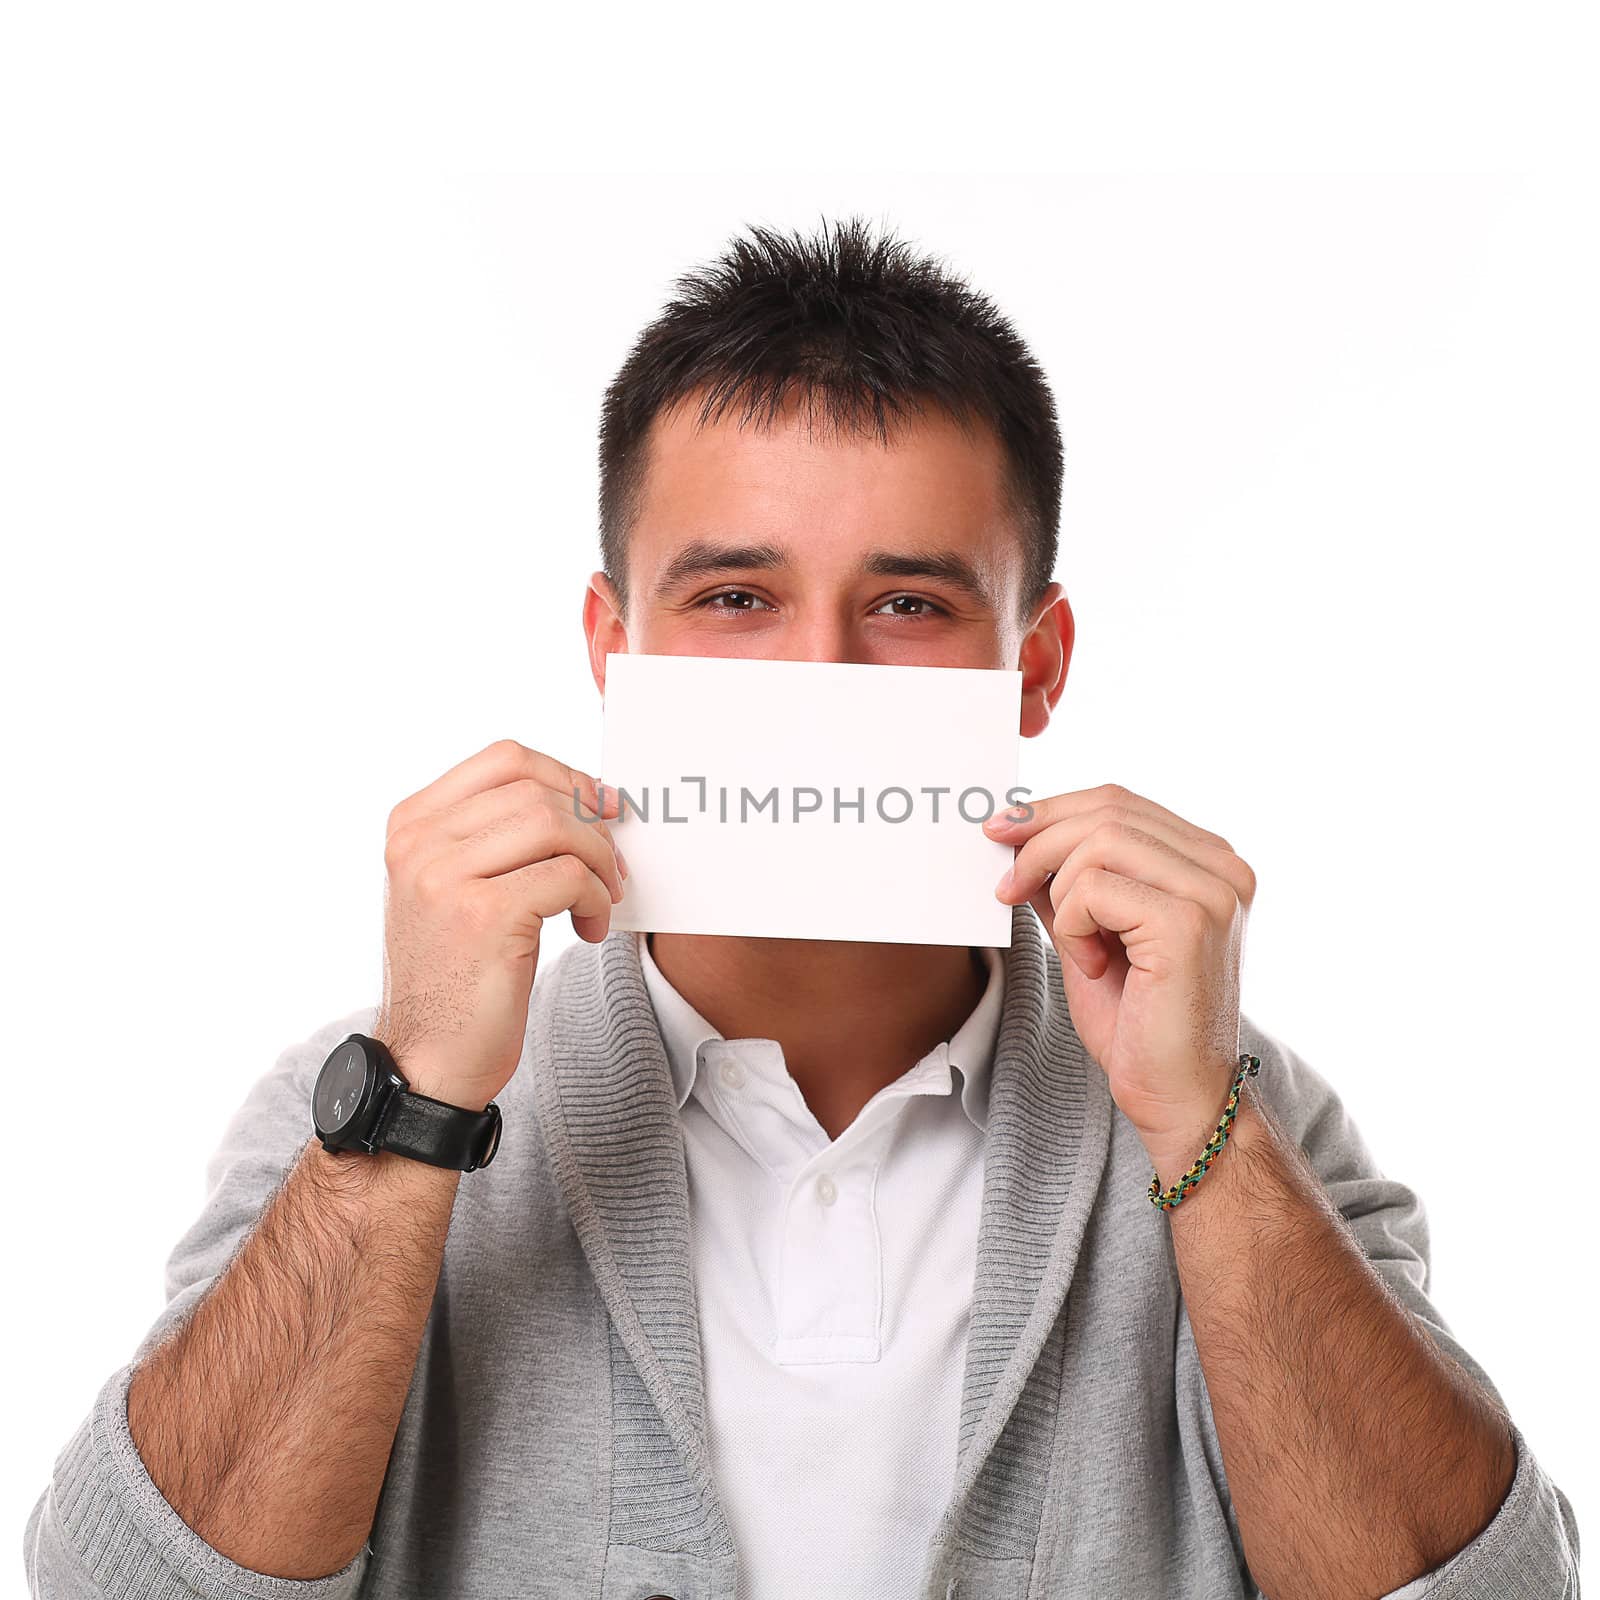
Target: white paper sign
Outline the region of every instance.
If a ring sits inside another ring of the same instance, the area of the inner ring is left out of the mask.
[[[625,798],[624,817],[609,824],[631,871],[610,922],[616,930],[1009,947],[1012,911],[993,894],[1015,852],[981,832],[982,820],[1016,800],[1021,674],[1016,671],[625,654],[608,656],[601,780]]]

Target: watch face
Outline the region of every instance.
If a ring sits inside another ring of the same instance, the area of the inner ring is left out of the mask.
[[[363,1101],[368,1079],[368,1062],[365,1050],[356,1041],[347,1041],[333,1052],[321,1070],[314,1091],[314,1111],[317,1124],[324,1134],[334,1134],[346,1127]]]

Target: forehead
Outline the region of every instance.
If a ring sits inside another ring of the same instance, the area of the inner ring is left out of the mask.
[[[819,403],[792,394],[770,422],[764,410],[746,422],[737,402],[715,420],[700,423],[698,393],[655,418],[649,439],[647,468],[633,538],[637,556],[675,538],[714,535],[800,539],[813,535],[881,543],[900,539],[1007,548],[1021,558],[1005,488],[1005,455],[997,434],[981,422],[965,428],[945,410],[931,405],[904,419],[887,418],[887,444],[872,427],[843,430],[828,419]]]

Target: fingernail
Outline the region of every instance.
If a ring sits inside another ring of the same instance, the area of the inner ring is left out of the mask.
[[[1015,879],[1015,867],[1007,870],[995,888],[997,897],[1003,896],[1011,890]]]
[[[621,876],[625,880],[629,875],[629,870],[626,860],[621,851],[614,846],[614,851]]]

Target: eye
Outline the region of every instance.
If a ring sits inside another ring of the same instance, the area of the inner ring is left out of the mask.
[[[727,589],[707,596],[697,603],[702,608],[729,613],[749,613],[759,608],[772,609],[766,602],[752,592],[734,589]]]
[[[927,616],[948,614],[943,607],[922,596],[904,594],[892,597],[874,610],[874,614],[885,614],[914,619]]]

